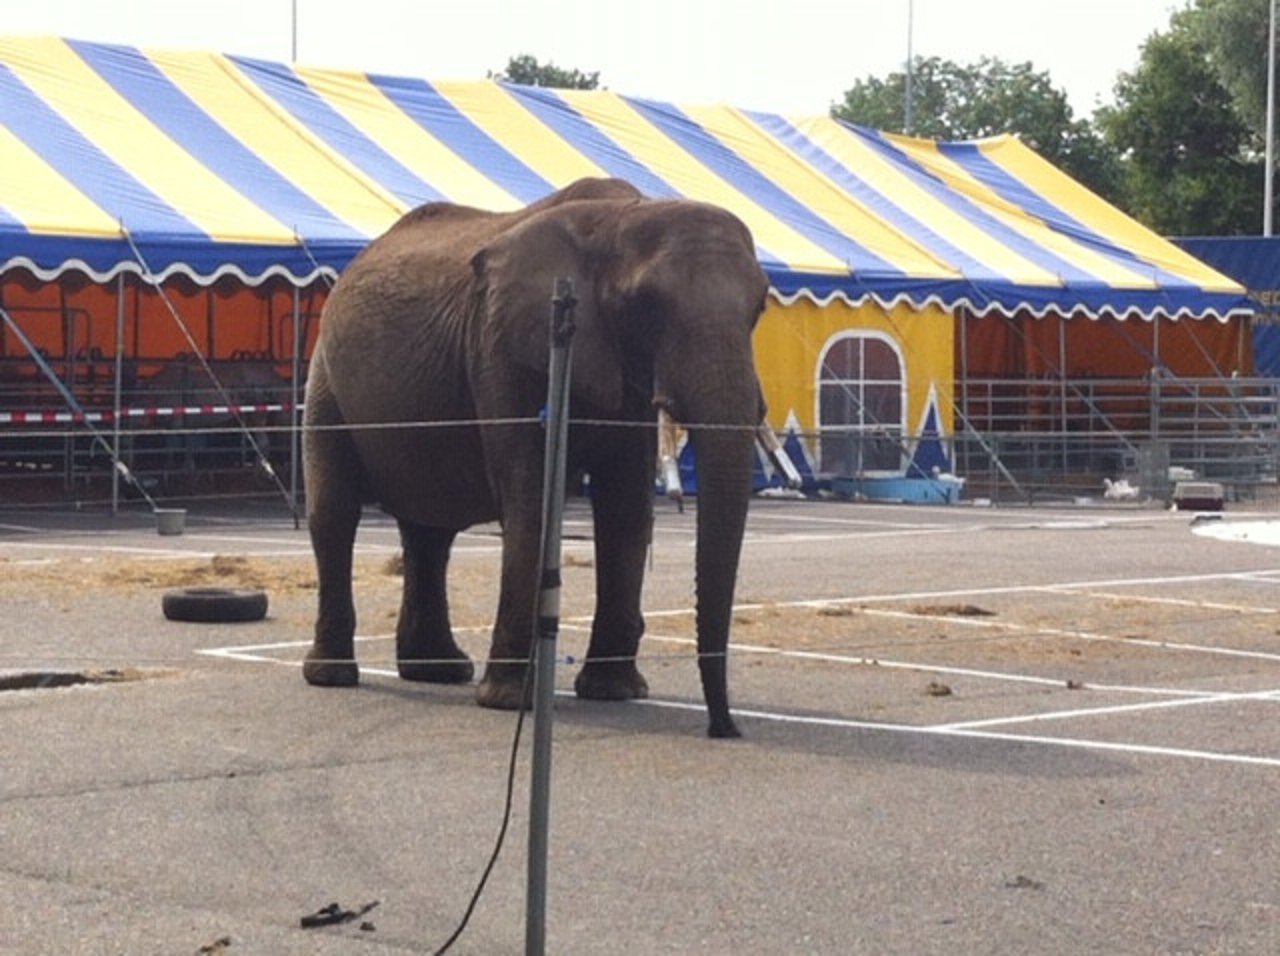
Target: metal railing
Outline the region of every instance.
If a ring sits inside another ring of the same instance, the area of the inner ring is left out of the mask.
[[[1146,379],[970,379],[956,385],[952,447],[955,473],[965,479],[965,496],[1012,502],[1101,495],[1104,479],[1126,478],[1148,498],[1167,499],[1179,474],[1222,483],[1231,500],[1251,500],[1280,475],[1280,378],[1178,378],[1154,376]],[[202,371],[183,361],[125,363],[118,405],[125,415],[115,418],[114,372],[100,356],[87,355],[72,359],[49,358],[49,363],[87,412],[101,416],[94,427],[119,444],[120,458],[160,496],[202,496],[228,493],[272,493],[243,428],[221,409],[224,393],[240,405],[271,410],[250,413],[245,419],[279,475],[294,478],[298,453],[289,430],[294,392],[278,361],[250,356],[211,363],[223,391],[201,381]],[[35,374],[29,362],[0,358],[0,499],[104,499],[113,468],[110,457],[71,413],[55,388]],[[896,441],[905,463],[911,441]],[[805,436],[812,451],[818,451],[817,436]],[[870,436],[892,444],[892,434]]]
[[[1280,380],[1269,378],[1178,378],[1155,375],[1145,379],[966,380],[956,392],[955,455],[957,473],[965,476],[969,492],[1000,499],[1099,494],[1103,478],[1125,478],[1141,487],[1145,497],[1166,498],[1179,474],[1222,483],[1233,500],[1254,498],[1259,486],[1275,484],[1280,458]]]
[[[251,356],[209,362],[218,384],[197,362],[180,359],[123,362],[118,393],[113,361],[85,354],[71,359],[49,358],[46,363],[79,406],[74,410],[56,387],[27,360],[0,358],[0,498],[10,501],[93,501],[110,498],[113,469],[112,450],[153,495],[163,497],[207,496],[222,493],[271,493],[275,486],[265,473],[258,454],[265,455],[276,473],[291,479],[298,462],[289,430],[297,393],[286,376],[287,363]]]

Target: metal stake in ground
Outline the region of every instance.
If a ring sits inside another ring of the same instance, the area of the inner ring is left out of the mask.
[[[560,554],[565,478],[571,345],[574,332],[573,313],[577,301],[571,279],[556,279],[552,302],[551,335],[544,472],[539,599],[534,654],[534,739],[530,803],[525,956],[541,956],[545,950],[545,925],[552,729],[556,649],[560,610]]]

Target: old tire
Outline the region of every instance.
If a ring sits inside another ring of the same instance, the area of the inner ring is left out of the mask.
[[[263,590],[216,587],[191,587],[166,592],[162,599],[162,610],[167,620],[206,623],[248,622],[265,618],[268,606],[267,595]]]

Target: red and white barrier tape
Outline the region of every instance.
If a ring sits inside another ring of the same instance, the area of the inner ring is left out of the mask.
[[[150,406],[121,408],[118,419],[158,418],[182,416],[194,416],[235,414],[239,415],[284,412],[292,410],[292,403],[275,403],[269,404],[175,406]],[[0,424],[107,423],[117,420],[117,414],[113,409],[80,413],[67,411],[0,411]]]

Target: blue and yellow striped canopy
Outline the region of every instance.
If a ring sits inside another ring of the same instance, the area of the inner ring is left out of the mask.
[[[825,117],[794,118],[717,106],[680,106],[601,91],[559,91],[482,81],[443,82],[298,67],[217,54],[147,50],[50,38],[0,38],[0,270],[20,265],[47,279],[74,268],[102,281],[123,269],[162,277],[181,272],[203,284],[229,272],[253,284],[278,273],[302,283],[337,270],[405,211],[426,201],[443,200],[496,210],[516,208],[584,176],[617,176],[653,197],[689,197],[734,211],[751,229],[777,296],[941,305],[1007,313],[1221,317],[1250,310],[1241,288],[1105,203],[1009,136],[967,143],[933,143],[850,126]]]

